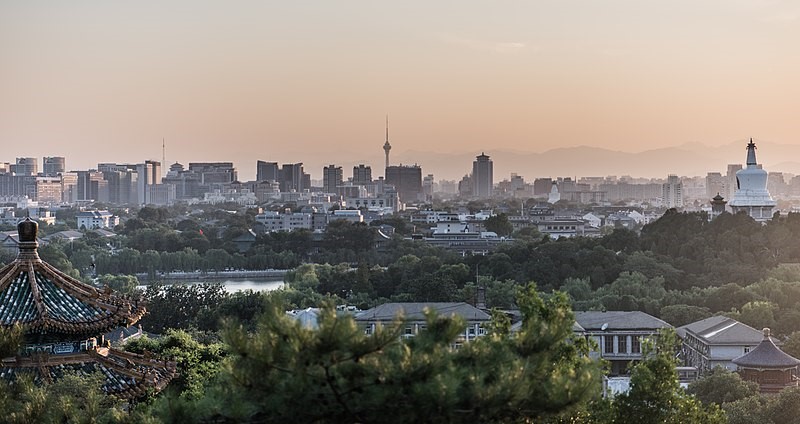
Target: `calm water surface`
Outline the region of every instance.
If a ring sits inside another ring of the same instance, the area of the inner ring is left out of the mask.
[[[216,283],[222,284],[227,292],[231,293],[244,290],[263,291],[271,291],[282,287],[284,284],[282,279],[231,279],[229,280],[182,281],[170,281],[170,284],[191,285],[205,283],[211,284]],[[143,289],[147,286],[138,286]]]

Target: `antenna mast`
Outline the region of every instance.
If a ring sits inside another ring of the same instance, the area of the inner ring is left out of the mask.
[[[168,167],[167,166],[165,152],[165,138],[162,137],[162,173],[163,175],[163,170]]]

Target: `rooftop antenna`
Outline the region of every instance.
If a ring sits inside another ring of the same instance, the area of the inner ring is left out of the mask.
[[[163,170],[167,167],[165,152],[165,138],[162,137],[162,172],[163,174]]]

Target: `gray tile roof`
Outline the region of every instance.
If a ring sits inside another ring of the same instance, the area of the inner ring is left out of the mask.
[[[575,316],[576,322],[587,331],[618,330],[656,330],[664,328],[671,328],[671,325],[662,320],[640,311],[576,311]],[[602,328],[605,323],[607,325],[605,329]]]
[[[755,368],[759,369],[770,368],[775,368],[782,369],[800,366],[800,360],[789,355],[780,350],[774,343],[769,335],[769,329],[764,329],[765,333],[763,339],[759,345],[749,352],[731,361],[741,368]]]
[[[762,332],[731,318],[723,316],[714,316],[696,322],[679,327],[676,331],[681,338],[685,338],[687,333],[692,334],[710,345],[754,345],[759,343],[763,340],[763,336]]]
[[[428,303],[387,303],[365,311],[356,316],[356,321],[392,321],[402,312],[405,318],[409,320],[425,320],[424,309],[429,308],[441,315],[446,316],[456,315],[461,317],[466,320],[478,320],[487,321],[491,318],[489,314],[466,303],[436,302],[430,302]]]

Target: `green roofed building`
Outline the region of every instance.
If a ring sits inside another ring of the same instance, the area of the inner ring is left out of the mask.
[[[146,311],[142,301],[115,296],[110,289],[99,290],[67,275],[39,258],[37,237],[38,224],[27,218],[18,225],[19,241],[19,252],[15,261],[0,269],[0,325],[7,328],[19,324],[24,330],[24,341],[15,357],[3,358],[0,367],[0,378],[11,379],[22,373],[31,373],[36,381],[52,381],[67,372],[88,373],[100,372],[106,379],[103,388],[107,393],[124,398],[137,398],[149,391],[161,391],[175,375],[175,363],[117,350],[102,342],[101,335],[118,327],[128,327],[138,321]]]

